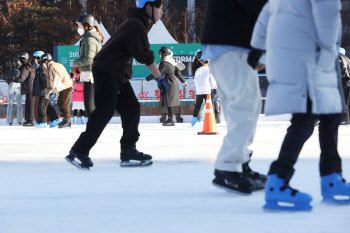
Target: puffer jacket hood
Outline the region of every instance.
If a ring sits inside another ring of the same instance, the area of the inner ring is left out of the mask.
[[[169,54],[168,56],[165,56],[164,61],[169,63],[174,66],[176,66],[176,62],[173,58],[173,56],[172,58]]]
[[[86,38],[91,37],[95,39],[100,43],[101,43],[102,39],[102,37],[96,29],[94,29],[90,31],[86,31],[84,35],[83,36],[84,39],[88,39]]]

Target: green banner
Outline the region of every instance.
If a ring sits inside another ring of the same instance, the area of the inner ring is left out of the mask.
[[[202,49],[202,45],[198,43],[194,43],[190,44],[151,44],[151,50],[153,50],[155,54],[157,64],[159,63],[160,59],[158,52],[162,46],[167,46],[172,50],[174,54],[174,58],[184,63],[189,63],[193,62],[194,56],[194,52],[199,49]],[[73,65],[74,60],[78,59],[79,55],[79,46],[54,46],[54,52],[53,56],[55,61],[64,65],[68,72],[71,72]],[[150,73],[145,65],[138,63],[134,58],[133,63],[133,78],[148,76]]]

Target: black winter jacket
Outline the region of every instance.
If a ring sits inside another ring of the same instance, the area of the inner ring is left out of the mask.
[[[35,74],[35,78],[33,84],[33,96],[45,96],[45,91],[47,84],[47,74],[45,73],[46,67],[42,65],[41,65],[36,69]]]
[[[17,78],[20,76],[20,70],[18,69],[13,68],[4,73],[3,78],[6,82],[7,83],[9,84],[15,81],[13,80]]]
[[[21,73],[20,76],[14,79],[14,82],[18,82],[21,83],[21,94],[24,95],[32,93],[33,89],[33,84],[35,76],[35,72],[33,68],[30,66],[21,66],[19,70],[20,70]]]
[[[268,0],[223,0],[219,1],[215,0],[208,0],[207,3],[206,13],[201,33],[201,40],[202,44],[206,44],[229,45],[247,48],[250,48],[250,42],[255,23],[262,8]]]
[[[126,82],[132,78],[132,59],[133,57],[139,62],[148,66],[154,62],[154,53],[150,50],[150,46],[147,35],[150,28],[149,18],[143,10],[135,8],[129,8],[127,15],[128,17],[114,33],[101,50],[94,58],[93,67],[94,67],[107,72],[121,81]]]

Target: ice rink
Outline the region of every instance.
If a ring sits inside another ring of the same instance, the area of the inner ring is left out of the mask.
[[[190,116],[185,116],[186,123],[178,124],[174,127],[164,127],[157,123],[158,117],[142,117],[140,127],[141,138],[136,146],[139,150],[152,155],[154,159],[154,166],[142,168],[119,168],[119,141],[122,131],[119,118],[113,118],[90,154],[95,166],[89,172],[79,170],[63,160],[73,144],[85,127],[81,125],[73,125],[71,129],[50,128],[46,129],[26,128],[18,126],[7,126],[4,119],[0,120],[0,139],[1,145],[0,168],[0,233],[197,233],[345,233],[349,232],[350,206],[330,206],[321,203],[318,167],[319,150],[317,126],[313,135],[305,145],[296,167],[296,172],[291,182],[292,187],[311,194],[314,198],[312,212],[266,212],[261,209],[264,203],[264,192],[260,191],[247,196],[226,192],[212,186],[214,163],[226,131],[225,123],[218,125],[219,135],[200,136],[196,133],[202,130],[202,124],[198,124],[194,127],[189,126]],[[280,146],[289,124],[288,117],[268,118],[261,116],[258,125],[255,140],[251,147],[254,151],[251,167],[260,172],[266,173],[272,160],[277,158]],[[350,126],[340,126],[339,135],[339,150],[343,160],[343,176],[350,181]]]

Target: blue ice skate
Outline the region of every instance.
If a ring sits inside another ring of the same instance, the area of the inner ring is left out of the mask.
[[[37,128],[47,128],[48,127],[47,123],[38,123],[34,126]]]
[[[52,128],[57,126],[60,122],[59,123],[59,119],[57,119],[55,120],[50,123],[50,127]]]
[[[73,123],[76,124],[77,122],[77,116],[74,116],[73,119]]]
[[[83,116],[81,116],[81,124],[83,124],[84,126],[85,122],[85,117]]]
[[[195,125],[197,121],[197,117],[192,117],[191,125],[194,126]]]
[[[281,179],[275,174],[269,175],[265,189],[265,198],[266,204],[262,207],[266,210],[274,210],[297,211],[303,211],[310,210],[313,208],[310,204],[312,198],[309,194],[300,192],[298,190],[292,189],[284,179]]]
[[[325,176],[321,176],[321,193],[323,197],[323,198],[322,202],[332,204],[350,204],[350,183],[346,183],[346,181],[342,178],[340,174],[336,173],[335,173]]]

